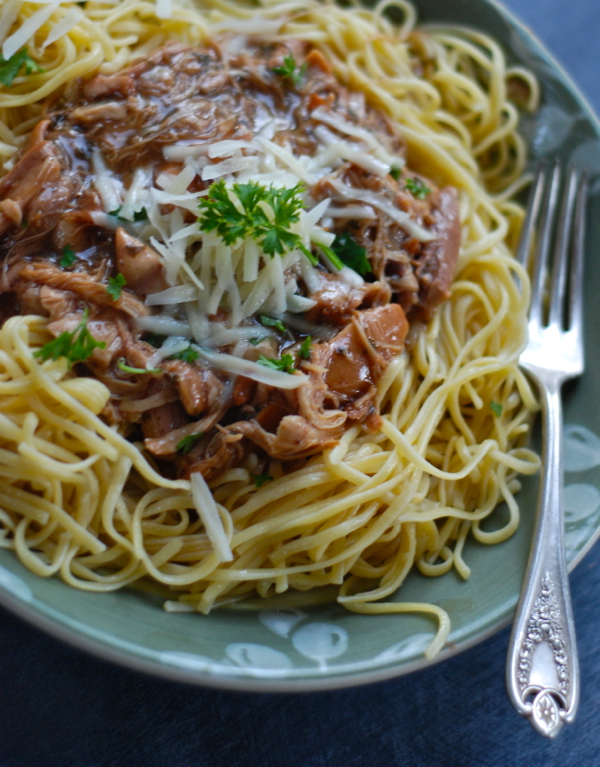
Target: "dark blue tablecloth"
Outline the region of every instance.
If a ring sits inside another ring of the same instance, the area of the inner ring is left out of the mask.
[[[504,690],[504,666],[509,630],[444,663],[402,679],[361,688],[326,693],[297,695],[249,695],[194,688],[151,678],[104,663],[51,639],[0,609],[0,767],[224,767],[497,767],[527,766],[594,767],[600,764],[600,544],[596,546],[571,577],[582,674],[582,696],[577,722],[563,731],[555,743],[544,741],[511,709]],[[600,113],[600,2],[593,0],[507,0],[507,5],[534,29],[565,66]]]

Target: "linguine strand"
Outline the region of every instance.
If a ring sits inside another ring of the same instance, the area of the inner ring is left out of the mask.
[[[49,339],[45,318],[31,316],[11,318],[0,331],[0,546],[12,548],[23,563],[42,578],[57,574],[71,586],[94,591],[112,591],[148,576],[170,591],[166,610],[203,612],[255,593],[264,597],[294,589],[302,591],[331,584],[339,586],[339,603],[359,614],[421,612],[437,618],[438,630],[425,655],[432,657],[442,648],[450,629],[447,612],[427,602],[382,602],[397,591],[414,565],[425,575],[440,576],[454,568],[463,579],[470,576],[463,548],[470,533],[482,544],[499,543],[514,532],[519,522],[517,475],[537,472],[540,459],[523,445],[537,402],[516,361],[524,342],[530,283],[506,244],[517,234],[524,212],[510,198],[526,185],[524,140],[517,133],[518,111],[507,98],[517,82],[526,92],[523,108],[535,109],[539,94],[537,82],[525,69],[507,66],[497,43],[472,29],[416,28],[415,8],[403,0],[384,0],[371,9],[310,0],[264,0],[258,5],[227,0],[206,0],[200,12],[192,0],[175,2],[171,19],[157,19],[154,3],[126,0],[116,5],[90,0],[68,32],[45,46],[52,29],[69,11],[58,5],[28,47],[45,72],[17,76],[11,89],[0,94],[0,160],[9,162],[41,115],[40,102],[94,72],[113,73],[172,38],[194,45],[203,43],[218,33],[251,29],[275,40],[295,38],[312,41],[330,62],[337,77],[387,113],[406,139],[409,164],[437,182],[458,188],[462,239],[458,273],[450,296],[426,326],[411,326],[407,348],[385,371],[377,392],[384,425],[373,435],[354,425],[334,447],[285,473],[280,461],[268,461],[269,481],[257,488],[252,474],[256,459],[213,480],[211,487],[234,561],[220,562],[195,511],[189,481],[162,478],[151,457],[100,418],[110,393],[100,381],[76,376],[63,360],[40,362],[33,353]],[[500,530],[482,531],[480,524],[502,500],[510,517]],[[24,1],[15,24],[23,23],[39,6]],[[492,401],[502,408],[499,415],[491,410]]]

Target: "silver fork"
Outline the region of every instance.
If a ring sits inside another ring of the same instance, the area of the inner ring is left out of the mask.
[[[534,537],[511,636],[507,664],[507,684],[509,696],[517,711],[528,718],[535,729],[546,737],[555,738],[564,723],[572,723],[577,710],[579,695],[579,668],[564,545],[562,417],[561,386],[567,380],[581,375],[584,369],[583,326],[583,269],[585,214],[588,185],[582,173],[571,166],[567,172],[561,196],[561,167],[557,163],[541,167],[532,191],[517,256],[526,267],[535,231],[538,235],[535,249],[528,343],[520,358],[520,365],[537,384],[541,397],[544,441],[541,478]],[[551,259],[551,246],[554,224],[558,219],[558,225]],[[549,276],[549,301],[545,300]]]

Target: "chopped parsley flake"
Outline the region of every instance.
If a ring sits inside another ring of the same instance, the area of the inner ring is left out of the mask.
[[[157,334],[150,332],[146,332],[143,336],[142,340],[156,348],[161,348],[165,340],[165,336]]]
[[[257,346],[260,343],[270,337],[268,336],[260,336],[262,337],[258,337],[250,338],[249,341],[253,346]]]
[[[22,48],[7,60],[0,55],[0,83],[10,89],[15,79],[19,74],[24,65],[26,74],[32,74],[46,71],[32,59],[26,49]]]
[[[258,363],[268,368],[291,374],[295,372],[294,361],[293,357],[289,354],[285,354],[279,359],[268,358],[261,354],[258,359]]]
[[[185,437],[178,443],[175,450],[183,455],[185,455],[190,452],[198,441],[205,435],[203,431],[197,433],[189,435]]]
[[[259,319],[262,325],[274,327],[277,330],[282,333],[286,333],[287,330],[284,324],[281,320],[272,318],[268,316],[264,315],[260,315]]]
[[[105,290],[109,293],[113,300],[113,301],[117,301],[121,297],[123,285],[124,287],[127,283],[125,277],[121,273],[117,273],[116,277],[110,277],[108,280],[108,285]]]
[[[258,489],[266,482],[274,480],[267,472],[262,472],[264,473],[258,475],[254,474],[251,474],[255,485]]]
[[[189,345],[187,348],[168,357],[167,359],[174,360],[179,360],[183,361],[187,363],[192,363],[199,359],[199,352],[194,349]]]
[[[405,188],[417,199],[424,200],[431,192],[431,190],[424,182],[417,178],[410,178],[406,180]]]
[[[61,356],[66,358],[70,365],[77,362],[82,362],[88,359],[96,348],[102,349],[106,347],[105,342],[96,340],[86,328],[90,310],[86,308],[81,321],[72,332],[65,331],[35,352],[34,356],[45,361],[49,359],[56,360]]]
[[[130,374],[134,375],[145,374],[160,374],[164,371],[158,368],[151,369],[134,367],[128,365],[125,359],[121,358],[117,363],[117,367],[124,372]]]
[[[492,400],[490,403],[490,408],[494,414],[495,416],[499,417],[502,415],[503,409],[503,405]]]
[[[301,250],[311,263],[316,264],[316,257],[303,245],[299,235],[290,231],[290,226],[298,221],[300,212],[305,207],[301,195],[304,189],[301,183],[291,188],[269,188],[253,181],[245,183],[234,183],[230,189],[222,179],[209,186],[208,195],[200,201],[199,206],[202,214],[199,220],[200,229],[207,232],[216,231],[226,245],[232,245],[240,239],[251,237],[257,242],[266,255],[273,257],[277,254],[282,255],[295,248]],[[264,209],[265,204],[271,208],[272,216],[267,215]],[[237,196],[238,205],[235,204],[230,194]]]
[[[63,249],[60,260],[59,259],[59,264],[63,269],[71,267],[78,259],[78,257],[73,249],[70,245],[66,245]]]
[[[398,181],[400,177],[401,172],[401,168],[397,167],[392,167],[390,170],[389,174],[394,180]]]
[[[365,248],[359,245],[351,234],[347,232],[343,232],[337,235],[331,247],[341,262],[363,276],[371,272],[371,266],[366,254],[367,252]]]
[[[307,68],[307,64],[305,61],[298,69],[297,67],[295,59],[293,55],[284,57],[282,65],[272,69],[273,73],[284,78],[289,78],[296,88],[300,88],[303,84],[306,77]]]
[[[134,212],[133,217],[133,222],[137,222],[144,221],[148,219],[148,214],[145,208],[143,208],[139,211]],[[120,214],[122,208],[120,207],[115,210],[116,211],[112,211],[108,214],[124,221],[130,219],[124,219]]]
[[[305,338],[300,347],[298,352],[298,356],[302,359],[310,359],[311,351],[312,339],[310,335]]]

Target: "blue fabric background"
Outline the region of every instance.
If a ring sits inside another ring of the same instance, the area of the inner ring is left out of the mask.
[[[511,708],[504,689],[504,667],[508,638],[508,629],[471,650],[440,665],[398,680],[356,689],[305,695],[248,695],[200,689],[154,679],[100,661],[52,640],[0,608],[0,767],[234,767],[501,767],[526,766],[595,767],[600,764],[600,543],[571,576],[582,673],[582,695],[578,720],[552,744],[541,739]],[[561,61],[600,113],[600,3],[596,0],[507,0],[506,4],[529,25]]]

